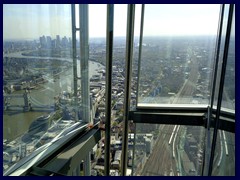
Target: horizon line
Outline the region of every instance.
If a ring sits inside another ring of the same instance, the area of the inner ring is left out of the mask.
[[[209,35],[203,34],[198,34],[194,35],[146,35],[142,37],[188,37],[199,36],[197,37],[202,36],[216,36],[216,34],[207,34]],[[32,40],[39,40],[40,37],[43,37],[41,36],[37,37],[39,38],[3,38],[3,41],[19,41],[26,40],[24,41],[29,40],[29,41]],[[100,38],[107,38],[103,36],[97,36],[95,37],[89,37],[89,39]],[[114,38],[126,38],[126,36],[114,36]],[[139,34],[138,36],[134,36],[134,38],[139,38]],[[72,37],[67,37],[65,34],[64,36],[61,37],[63,37],[66,36],[67,38],[71,38]],[[42,35],[46,37],[49,35]],[[81,38],[75,38],[78,40]],[[51,35],[50,37],[52,37]]]

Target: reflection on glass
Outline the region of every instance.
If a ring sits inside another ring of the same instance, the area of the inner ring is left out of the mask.
[[[212,175],[215,176],[235,176],[235,134],[228,132],[220,130],[218,130],[218,132],[216,146],[214,157],[214,161]]]
[[[214,154],[214,162],[213,166],[212,175],[219,176],[235,176],[235,134],[221,130],[218,130],[216,145],[216,148]],[[223,92],[221,107],[222,111],[231,109],[235,111],[235,11],[233,11],[233,17],[231,26],[231,30],[230,39],[227,58],[227,62],[225,78]],[[222,45],[222,51],[220,54],[220,62],[224,61],[223,60],[223,48],[225,40],[224,42],[223,40],[221,47]],[[227,25],[227,14],[226,13],[224,21],[225,25],[226,27]],[[217,102],[217,97],[215,95],[215,106]],[[227,6],[227,11],[229,8],[229,6]],[[218,75],[220,76],[220,74],[218,71]],[[219,86],[219,83],[216,85]],[[218,89],[215,90],[218,92]],[[227,33],[225,32],[223,31],[223,33]],[[225,37],[222,38],[225,39]]]
[[[3,127],[4,149],[4,159],[3,168],[5,172],[10,166],[26,156],[30,155],[35,149],[51,141],[56,140],[65,129],[71,126],[75,123],[74,118],[76,114],[70,106],[72,95],[71,91],[72,87],[72,59],[71,49],[72,43],[71,38],[71,18],[70,5],[4,5],[3,62],[3,77],[4,85],[3,89],[4,101]]]
[[[4,5],[3,32],[3,94],[4,98],[3,105],[4,109],[3,116],[3,148],[4,152],[3,163],[3,168],[4,172],[10,167],[21,159],[29,155],[35,150],[43,145],[58,139],[77,127],[81,126],[82,115],[81,110],[80,79],[78,82],[78,91],[77,98],[73,97],[73,75],[72,44],[71,5],[11,5]],[[93,119],[97,113],[95,107],[103,97],[104,93],[103,83],[99,85],[94,84],[91,88],[96,90],[91,93]],[[90,80],[96,82],[103,81],[102,74],[99,70],[104,66],[95,60],[89,62],[89,76]],[[96,49],[95,55],[102,55],[102,51],[99,52],[99,44],[90,46]],[[80,70],[79,52],[77,55],[78,73],[79,78],[81,75]],[[78,38],[77,45],[78,53],[80,44]],[[75,98],[77,101],[77,107],[74,101]],[[96,118],[93,120],[100,120]]]
[[[229,47],[228,51],[227,64],[225,77],[223,93],[222,106],[224,108],[231,109],[235,110],[235,12],[234,10],[232,23],[231,27],[231,31]]]
[[[175,125],[137,124],[136,128],[137,128],[135,140],[134,165],[133,163],[133,175],[158,176],[187,176],[192,175],[196,176],[201,174],[202,165],[203,161],[204,143],[204,128],[202,127],[185,126]]]
[[[217,101],[219,96],[218,92],[219,93],[220,78],[222,69],[222,65],[223,59],[224,49],[226,36],[227,26],[228,14],[230,6],[228,5],[224,5],[223,23],[222,26],[222,32],[220,36],[221,39],[220,44],[220,48],[218,58],[217,66],[215,67],[217,70],[216,84],[214,98],[214,107],[218,106],[217,105]],[[228,73],[227,71],[226,75]]]
[[[153,5],[146,5],[145,11],[144,30],[142,49],[141,67],[139,79],[140,81],[138,96],[138,102],[141,103],[168,104],[208,104],[209,100],[210,92],[209,84],[212,71],[213,57],[215,46],[215,41],[217,29],[219,9],[220,5]],[[211,24],[210,26],[208,17],[211,17]]]

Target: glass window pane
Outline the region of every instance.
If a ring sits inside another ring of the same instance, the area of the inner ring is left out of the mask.
[[[235,110],[235,10],[234,12],[233,18],[232,20],[231,31],[229,47],[228,51],[227,64],[225,77],[223,93],[222,105],[221,109],[225,108]]]
[[[141,67],[139,79],[140,81],[138,93],[138,105],[142,105],[143,103],[162,104],[190,104],[194,105],[201,104],[209,104],[211,76],[213,66],[213,58],[215,47],[215,41],[218,28],[218,20],[220,5],[146,5],[145,9],[144,30],[142,49]]]
[[[112,106],[111,113],[111,131],[110,168],[110,175],[115,176],[120,175],[120,171],[121,172],[119,155],[121,155],[122,139],[122,129],[123,113],[124,91],[124,70],[125,62],[126,40],[126,36],[127,4],[115,4],[114,7],[114,13],[113,46],[112,75],[112,91],[109,93],[112,93],[111,106]],[[106,71],[105,67],[106,63],[106,17],[107,5],[95,5],[91,4],[89,7],[90,27],[89,31],[90,43],[90,60],[94,59],[97,62],[101,63],[101,68],[99,65],[99,73],[103,75],[101,81],[94,79],[95,78],[90,79],[90,86],[93,99],[97,99],[100,101],[96,103],[97,110],[96,119],[100,119],[100,126],[105,128],[105,109],[106,105],[105,92],[105,81]],[[92,169],[91,171],[92,175],[97,175],[101,176],[104,175],[104,171],[105,151],[105,132],[102,132],[102,140],[98,143],[97,147],[94,151],[95,156],[92,162]],[[103,85],[103,95],[102,99],[97,98],[96,87],[93,86],[100,83],[104,84]]]
[[[204,143],[204,137],[205,129],[202,127],[171,125],[144,124],[136,124],[135,148],[134,155],[133,171],[133,175],[158,176],[176,176],[201,175],[201,171],[203,163]]]
[[[222,68],[223,57],[224,51],[225,42],[226,36],[227,26],[227,22],[229,15],[228,17],[229,11],[229,5],[224,5],[223,23],[222,26],[222,32],[220,36],[221,36],[220,47],[218,58],[217,66],[214,68],[217,68],[217,70],[216,85],[215,90],[213,107],[216,108],[217,104],[217,102],[219,94],[218,95],[219,91],[220,79]]]
[[[212,175],[219,176],[235,176],[235,134],[221,130],[218,130],[216,145],[214,157],[214,162],[213,166]],[[231,31],[230,40],[227,59],[227,64],[224,84],[222,100],[221,109],[222,111],[226,111],[233,110],[233,113],[235,113],[235,8],[233,12],[233,17],[231,27]],[[226,33],[227,19],[228,17],[229,5],[226,5],[226,11],[224,15],[224,29],[226,29],[222,32]],[[224,34],[222,38],[224,43],[221,43],[221,49],[219,62],[223,62],[223,55],[225,39]],[[219,86],[220,76],[220,72],[218,72],[218,82],[217,87]],[[215,100],[214,104],[216,108],[217,101],[217,97],[215,95]],[[219,88],[216,89],[216,94],[217,96],[218,90]]]
[[[72,58],[72,44],[71,5],[50,5],[46,4],[38,5],[21,4],[16,5],[12,4],[10,5],[4,5],[3,22],[3,77],[4,85],[3,89],[4,99],[3,125],[4,153],[3,169],[6,170],[21,159],[29,155],[40,146],[57,139],[62,136],[69,130],[75,128],[81,124],[79,120],[81,116],[73,104],[73,81]]]

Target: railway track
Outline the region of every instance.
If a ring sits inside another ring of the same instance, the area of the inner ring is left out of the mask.
[[[178,162],[179,158],[176,152],[177,144],[179,144],[180,140],[180,138],[178,132],[179,132],[183,131],[180,125],[160,125],[160,129],[161,129],[157,141],[142,170],[142,171],[141,175],[146,176],[152,175],[153,176],[157,176],[155,175],[161,176],[168,175],[166,176],[177,175],[181,175],[179,171]],[[195,90],[198,77],[198,64],[195,58],[193,59],[191,63],[191,69],[189,75],[189,77],[185,82],[180,90],[177,94],[175,98],[172,102],[173,104],[177,104],[182,103],[182,97],[192,97],[193,93]],[[191,103],[189,102],[184,102],[187,103]]]

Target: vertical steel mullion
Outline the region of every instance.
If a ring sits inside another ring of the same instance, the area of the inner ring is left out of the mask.
[[[72,50],[73,66],[73,74],[74,90],[74,108],[76,108],[77,104],[77,83],[78,79],[77,72],[77,68],[76,51],[76,26],[75,9],[75,4],[73,4],[71,5],[72,21]],[[76,110],[75,121],[79,120],[78,119],[78,111],[79,110],[75,109]]]
[[[124,176],[126,175],[127,163],[127,159],[128,139],[128,124],[129,114],[131,94],[131,82],[132,62],[133,47],[134,35],[134,27],[135,9],[135,5],[133,4],[129,4],[128,7],[127,21],[127,25],[126,48],[125,70],[125,88],[124,107],[123,126],[123,132],[122,151],[121,171],[121,175]]]
[[[80,4],[79,6],[80,34],[80,50],[81,56],[80,54],[81,60],[80,66],[81,70],[81,95],[82,103],[83,117],[83,121],[86,122],[91,122],[90,115],[90,101],[89,90],[90,92],[89,83],[89,34],[88,29],[89,31],[88,25],[89,27],[88,20],[88,5],[86,4]]]
[[[89,91],[90,93],[89,80],[89,33],[88,12],[88,5],[86,4],[80,4],[79,6],[80,34],[80,53],[81,61],[80,65],[81,73],[81,92],[82,106],[81,104],[82,112],[82,119],[83,121],[88,123],[92,123],[92,120],[90,114],[90,96]],[[90,151],[86,156],[84,160],[84,175],[86,176],[91,176]]]
[[[207,118],[206,127],[205,126],[206,130],[205,135],[204,140],[205,138],[204,148],[203,161],[202,170],[202,174],[200,175],[204,176],[207,175],[208,171],[209,164],[210,154],[209,156],[209,151],[211,148],[211,143],[210,139],[211,135],[210,129],[211,117],[210,113],[211,109],[208,105],[207,109],[207,113],[206,118]]]
[[[140,75],[141,63],[142,47],[143,34],[144,20],[145,4],[142,4],[141,15],[140,33],[139,42],[139,48],[138,61],[137,65],[138,63],[137,78],[137,89],[136,93],[137,91],[136,98],[136,107],[138,104],[138,100],[140,81]],[[131,173],[132,177],[134,172],[135,154],[136,137],[136,128],[137,124],[135,122],[134,137],[133,151],[132,164],[132,175]]]
[[[107,20],[106,35],[107,39],[106,50],[106,109],[105,113],[106,117],[105,126],[105,162],[104,160],[105,168],[105,176],[109,176],[110,172],[110,150],[111,130],[111,104],[112,84],[112,65],[113,45],[113,35],[114,15],[114,5],[112,4],[108,4],[107,7]]]
[[[212,77],[213,78],[212,87],[211,100],[210,104],[211,102],[210,108],[211,106],[210,111],[211,114],[212,112],[212,110],[214,102],[215,91],[216,85],[217,73],[218,69],[219,55],[221,43],[222,29],[224,14],[225,5],[223,4],[221,8],[220,17],[219,16],[220,20],[218,27],[219,29],[218,36],[216,42],[216,46],[215,55],[214,60],[215,58],[214,69],[214,73]]]
[[[142,50],[142,46],[143,32],[144,22],[144,18],[145,6],[146,5],[142,4],[141,17],[140,31],[139,44],[139,48],[138,63],[137,79],[137,89],[136,93],[137,91],[136,100],[136,105],[138,104],[139,86],[140,86],[139,84],[140,80],[139,75],[140,77],[141,58]]]
[[[225,75],[227,63],[228,52],[230,39],[231,27],[232,23],[233,9],[234,5],[232,4],[231,4],[229,9],[229,13],[227,25],[226,40],[225,39],[224,50],[223,58],[222,69],[220,79],[220,84],[219,88],[217,105],[216,116],[214,131],[213,136],[211,154],[209,166],[209,170],[208,175],[211,176],[212,172],[213,163],[215,150],[216,145],[217,135],[218,130],[220,113],[221,107],[223,90],[224,86]]]
[[[137,125],[135,122],[134,133],[134,138],[133,151],[132,164],[132,173],[131,175],[132,177],[134,172],[135,168],[134,170],[135,157],[135,153],[136,139],[136,131],[137,127],[135,126]]]
[[[212,82],[212,89],[210,103],[210,107],[208,107],[208,111],[206,133],[206,139],[207,137],[205,148],[206,146],[204,153],[204,159],[202,175],[206,175],[208,174],[207,169],[205,172],[205,170],[207,167],[209,172],[209,167],[210,157],[209,150],[211,149],[210,136],[211,136],[210,129],[212,117],[212,110],[214,102],[215,93],[217,76],[218,67],[219,59],[219,55],[221,43],[222,29],[224,14],[224,12],[225,4],[221,5],[221,10],[219,14],[219,21],[218,28],[219,30],[217,36],[216,43],[216,47],[215,51],[214,60],[215,62],[213,63],[214,67],[214,72],[212,76],[213,81]]]

